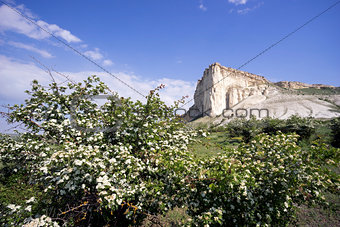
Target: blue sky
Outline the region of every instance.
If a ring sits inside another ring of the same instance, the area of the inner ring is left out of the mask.
[[[162,97],[168,104],[186,94],[192,98],[197,80],[201,77],[204,69],[214,62],[218,62],[225,66],[236,68],[337,1],[335,0],[168,0],[127,0],[101,1],[77,0],[69,1],[63,0],[53,1],[39,0],[31,1],[7,0],[6,2],[81,52],[143,93],[162,83],[167,85],[162,92]],[[25,96],[23,91],[29,88],[30,80],[37,79],[44,83],[50,82],[48,76],[31,57],[31,55],[47,66],[70,76],[75,80],[85,79],[89,74],[98,74],[115,90],[121,95],[138,98],[138,94],[121,84],[92,64],[70,50],[44,32],[15,13],[0,2],[0,103],[21,103]],[[264,76],[273,82],[282,80],[329,84],[340,87],[340,3],[323,15],[246,66],[242,70]]]

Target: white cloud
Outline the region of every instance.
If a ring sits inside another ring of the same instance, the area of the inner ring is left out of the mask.
[[[31,38],[41,40],[51,36],[45,32],[35,25],[28,21],[24,18],[5,5],[1,5],[0,8],[0,31],[10,31],[18,33],[23,34]],[[68,30],[63,29],[58,26],[54,24],[49,24],[39,19],[36,23],[52,33],[56,36],[61,38],[65,40],[70,43],[71,42],[80,42],[81,40],[75,36],[71,34]],[[16,8],[29,17],[33,17],[29,10],[28,10],[22,5]],[[30,19],[34,20],[33,18]]]
[[[7,5],[3,5],[1,6],[0,7],[0,31],[4,31],[8,30],[23,34],[31,38],[38,39],[43,39],[48,37],[50,36],[46,33],[42,31],[19,15],[11,9],[6,6]]]
[[[48,83],[49,79],[48,75],[41,69],[35,65],[30,63],[23,63],[7,57],[0,54],[0,100],[13,100],[17,101],[21,103],[26,96],[24,92],[25,90],[29,89],[31,81],[35,79],[44,83]]]
[[[1,55],[0,56],[0,100],[14,100],[15,102],[20,103],[27,97],[24,91],[30,89],[30,84],[33,79],[37,79],[42,85],[49,85],[51,79],[47,73],[32,63],[26,63]],[[155,88],[161,84],[165,84],[165,88],[160,91],[160,98],[169,105],[172,105],[174,101],[181,99],[184,96],[189,95],[189,99],[193,98],[196,83],[191,81],[177,80],[169,78],[164,78],[152,80],[142,78],[133,74],[129,74],[120,72],[115,74],[116,76],[146,96],[149,91]],[[110,88],[121,96],[126,97],[132,97],[133,100],[137,100],[145,101],[140,95],[108,74],[102,72],[90,71],[86,71],[82,72],[60,72],[67,75],[74,81],[79,82],[91,75],[98,75]],[[56,74],[55,75],[56,81],[61,82],[66,79]],[[184,108],[190,107],[191,103]]]
[[[238,14],[246,14],[251,11],[252,11],[252,8],[248,8],[250,7],[238,10],[237,11]]]
[[[21,12],[25,15],[32,19],[37,18],[37,16],[32,13],[31,10],[27,9],[24,5],[25,4],[23,4],[15,6],[16,9]],[[12,4],[11,2],[10,4],[15,5],[15,4],[14,0]]]
[[[100,52],[98,48],[95,48],[94,51],[88,51],[84,52],[84,55],[92,59],[93,60],[99,60],[103,58],[103,56]]]
[[[158,80],[157,80],[155,84],[157,86],[160,84],[165,84],[165,89],[160,91],[160,96],[163,101],[168,104],[173,104],[175,100],[176,101],[180,99],[184,96],[189,96],[187,100],[186,101],[193,99],[194,91],[195,93],[196,83],[192,81],[175,80],[170,78],[163,78]],[[193,106],[193,102],[192,102],[182,108],[189,108],[192,104]]]
[[[44,50],[36,48],[36,47],[29,45],[23,43],[10,41],[9,43],[8,41],[8,44],[18,48],[20,48],[34,52],[35,52],[41,55],[42,57],[47,58],[52,58],[53,56],[48,52]]]
[[[260,7],[265,3],[261,2],[259,3],[253,7],[249,8],[249,7],[242,9],[237,10],[237,13],[240,14],[246,14]]]
[[[200,0],[199,10],[200,8],[202,11],[206,11],[208,9],[204,6],[203,1],[204,0]]]
[[[241,5],[246,4],[248,0],[228,0],[229,3],[232,3],[236,5]]]
[[[103,65],[105,66],[109,66],[113,65],[113,62],[111,60],[107,59],[103,61]]]
[[[16,4],[14,0],[5,0],[3,1],[9,4],[14,5]]]
[[[176,80],[169,78],[164,78],[153,80],[148,79],[144,79],[136,75],[120,72],[113,74],[118,78],[131,86],[139,92],[144,95],[148,94],[150,90],[155,89],[158,85],[164,84],[165,88],[160,90],[160,97],[166,104],[171,105],[176,101],[187,95],[192,99],[194,93],[196,84],[194,82],[181,80]],[[102,81],[108,85],[112,91],[117,92],[120,96],[125,97],[130,97],[134,100],[141,100],[143,103],[145,100],[142,96],[125,85],[110,75],[102,72],[90,71],[85,72],[63,72],[64,74],[69,76],[76,81],[80,81],[86,78],[90,75],[96,75],[100,77]],[[194,103],[191,103],[184,107],[188,108]]]
[[[39,40],[46,39],[51,36],[37,26],[31,23],[7,6],[2,4],[0,7],[0,32],[10,31],[18,33],[23,34],[31,38]],[[37,20],[37,17],[33,15],[33,13],[23,5],[14,6],[14,7],[35,22],[41,27],[58,37],[64,40],[69,43],[73,43],[82,42],[79,38],[75,36],[69,31],[61,28],[55,24],[50,24],[46,22],[41,20]],[[88,44],[82,43],[78,46],[83,49],[84,55],[94,60],[102,60],[104,56],[97,47],[93,50],[85,50],[88,48]],[[10,45],[38,53],[45,58],[54,57],[48,52],[23,43],[11,42]],[[108,66],[113,65],[113,61],[106,59],[102,62],[104,66]],[[0,45],[5,43],[0,41]]]
[[[71,34],[70,31],[60,28],[58,25],[54,24],[49,24],[43,21],[39,20],[38,22],[37,20],[37,24],[53,34],[58,37],[62,38],[68,42],[68,43],[75,42],[80,42],[81,40],[77,37]]]
[[[202,4],[200,4],[199,7],[202,11],[206,11],[208,9]]]
[[[199,7],[201,10],[206,11],[208,9],[202,4],[200,4]]]

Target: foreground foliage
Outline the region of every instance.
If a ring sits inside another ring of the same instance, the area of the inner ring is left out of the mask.
[[[321,124],[321,122],[312,118],[304,118],[294,115],[289,118],[285,120],[272,118],[256,119],[253,115],[250,119],[240,118],[236,118],[231,121],[226,125],[221,127],[217,127],[212,129],[214,131],[223,131],[227,133],[231,137],[241,136],[245,142],[248,142],[257,135],[261,133],[266,133],[272,135],[279,131],[286,133],[295,133],[299,135],[299,139],[302,140],[309,139],[315,132],[317,126]]]
[[[310,204],[324,201],[322,189],[327,189],[337,194],[339,185],[338,179],[326,168],[322,167],[319,163],[339,164],[332,162],[338,154],[338,150],[324,145],[314,146],[314,152],[304,151],[297,145],[298,135],[279,134],[272,136],[264,134],[256,136],[249,144],[242,144],[235,150],[229,150],[226,154],[212,159],[204,163],[205,168],[201,170],[201,174],[191,186],[194,191],[190,200],[191,211],[198,217],[194,222],[199,222],[203,224],[211,224],[210,215],[218,215],[214,217],[215,223],[228,223],[232,225],[286,225],[295,213],[297,206],[305,203]]]
[[[340,117],[335,119],[334,118],[331,122],[331,125],[330,125],[333,132],[333,136],[332,145],[335,147],[340,148]]]
[[[163,214],[176,207],[187,207],[186,211],[190,218],[182,223],[191,226],[211,225],[285,225],[292,221],[296,205],[320,203],[324,201],[323,193],[327,190],[337,194],[339,187],[338,177],[325,168],[320,163],[338,166],[338,150],[321,143],[315,145],[312,152],[306,152],[297,145],[298,135],[278,133],[272,135],[264,134],[249,137],[249,143],[242,144],[236,149],[227,149],[217,157],[198,159],[188,152],[187,145],[198,136],[204,136],[203,131],[195,131],[185,128],[173,113],[176,106],[168,107],[160,100],[157,92],[161,87],[151,91],[145,104],[121,98],[113,94],[102,107],[90,101],[89,96],[111,93],[97,77],[90,77],[82,84],[70,84],[66,87],[59,87],[53,82],[47,90],[35,81],[26,104],[13,106],[9,121],[23,123],[29,131],[15,139],[5,136],[1,137],[0,153],[2,184],[8,184],[7,179],[18,177],[36,189],[34,193],[27,193],[25,201],[15,203],[9,197],[0,207],[1,211],[0,222],[4,226],[23,225],[31,226],[90,225],[102,226],[107,225],[118,226],[138,225],[151,215]]]

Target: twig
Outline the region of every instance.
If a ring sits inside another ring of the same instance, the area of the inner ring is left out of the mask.
[[[67,81],[69,81],[74,84],[76,84],[76,82],[71,79],[70,78],[70,77],[64,74],[59,72],[52,68],[52,71],[65,78],[66,78],[66,81],[62,82],[63,83]]]

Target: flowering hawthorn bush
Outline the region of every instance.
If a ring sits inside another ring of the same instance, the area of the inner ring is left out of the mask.
[[[157,91],[160,87],[150,92],[145,104],[121,98],[113,94],[101,108],[87,98],[90,96],[109,93],[108,88],[96,77],[90,77],[82,84],[70,84],[66,87],[59,87],[53,82],[48,91],[34,80],[32,90],[28,92],[31,96],[23,106],[14,105],[9,120],[23,123],[29,131],[16,140],[9,138],[3,139],[1,146],[1,162],[9,164],[7,170],[11,172],[12,167],[31,175],[31,183],[40,184],[44,189],[45,196],[28,210],[23,207],[21,211],[14,205],[21,217],[28,217],[24,219],[12,219],[13,205],[9,205],[10,213],[5,217],[11,225],[23,222],[36,221],[36,219],[28,218],[31,214],[41,219],[40,214],[51,214],[51,219],[61,224],[65,223],[72,224],[118,224],[139,222],[147,213],[161,213],[176,205],[183,203],[179,194],[182,179],[190,169],[191,158],[186,152],[186,146],[193,134],[185,131],[172,111],[174,107],[169,107],[159,100]],[[72,119],[79,128],[88,130],[79,130],[72,125]]]
[[[322,190],[330,187],[334,190],[338,190],[338,182],[332,178],[315,163],[310,154],[302,151],[296,144],[297,136],[281,134],[270,136],[263,134],[258,136],[248,144],[244,144],[235,150],[228,150],[221,156],[203,160],[196,160],[187,150],[187,144],[197,136],[203,136],[205,133],[187,129],[174,114],[174,109],[179,102],[171,107],[166,106],[160,99],[157,93],[161,86],[150,92],[145,103],[122,98],[113,94],[102,107],[91,101],[89,97],[101,94],[110,94],[109,89],[95,75],[78,84],[70,83],[64,87],[52,83],[47,90],[34,80],[32,90],[27,92],[30,96],[24,105],[13,105],[9,118],[9,122],[21,122],[29,131],[21,134],[19,138],[1,137],[0,160],[5,166],[1,171],[8,175],[21,173],[29,178],[29,184],[39,185],[43,196],[28,198],[24,205],[10,204],[1,205],[0,223],[9,226],[61,226],[87,225],[103,226],[107,225],[118,226],[139,225],[148,214],[163,214],[173,207],[186,207],[191,218],[184,224],[193,226],[210,225],[280,225],[290,222],[295,206],[305,201],[312,202],[322,200]]]
[[[201,167],[196,177],[189,180],[190,183],[187,188],[190,197],[188,201],[190,215],[193,217],[192,221],[193,225],[200,225],[261,226],[277,225],[282,226],[286,225],[292,220],[297,206],[303,203],[312,204],[317,203],[326,205],[323,190],[327,189],[339,193],[339,176],[332,176],[327,169],[322,167],[320,161],[338,165],[324,156],[317,158],[313,157],[317,153],[321,153],[326,151],[325,147],[314,147],[314,152],[306,152],[296,145],[298,137],[296,134],[286,135],[279,132],[277,135],[271,136],[264,134],[258,135],[248,144],[241,144],[237,150],[230,150],[223,155],[201,162]]]

